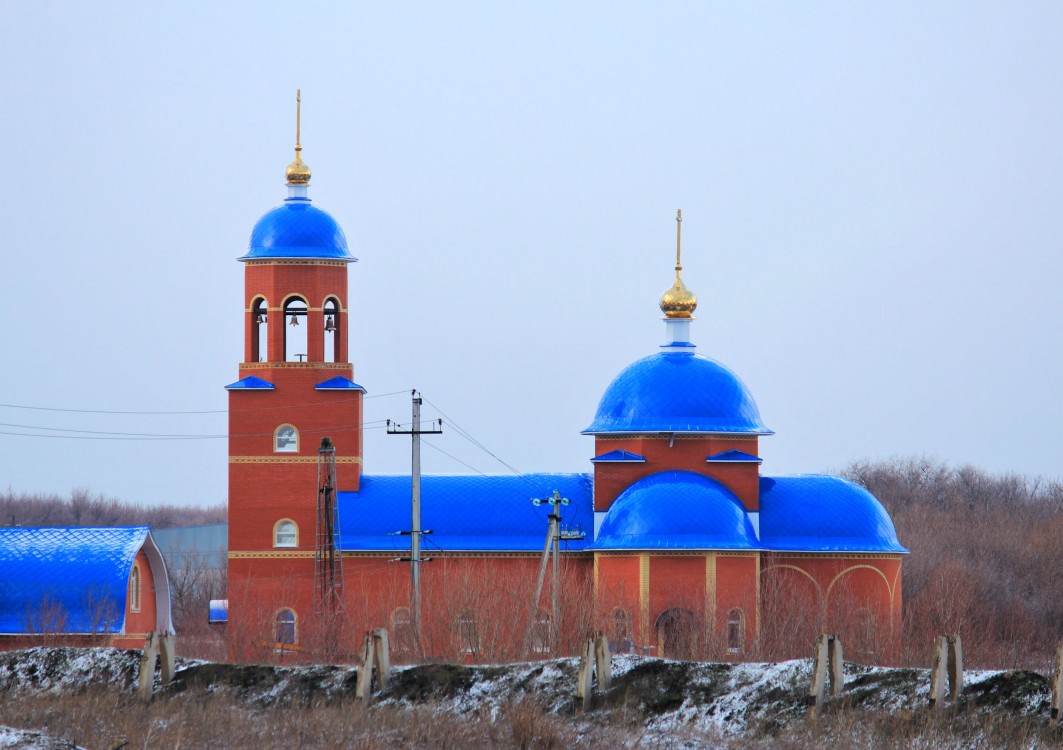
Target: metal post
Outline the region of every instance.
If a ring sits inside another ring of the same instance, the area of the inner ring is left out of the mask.
[[[422,636],[421,621],[421,601],[420,578],[421,548],[421,478],[420,455],[420,409],[422,398],[414,392],[412,402],[412,509],[411,532],[411,619],[416,639],[420,645]]]
[[[552,580],[551,639],[556,648],[559,623],[559,550],[560,539],[559,526],[560,518],[559,509],[562,499],[556,489],[551,500],[553,508],[550,518],[553,541]]]
[[[421,538],[423,534],[431,534],[430,530],[421,530],[421,483],[420,438],[421,434],[441,434],[442,419],[438,421],[440,426],[421,429],[420,410],[422,399],[416,390],[411,390],[412,408],[412,423],[408,431],[387,420],[387,434],[411,435],[412,442],[411,489],[411,528],[409,533],[411,537],[409,561],[411,565],[410,618],[418,649],[423,650],[422,634],[420,565],[424,560],[421,554]]]

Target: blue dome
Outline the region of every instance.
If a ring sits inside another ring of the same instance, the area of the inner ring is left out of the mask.
[[[903,554],[909,552],[899,542],[894,525],[887,511],[875,497],[862,487],[842,478],[824,475],[804,475],[788,477],[762,477],[760,481],[760,531],[762,544],[770,550],[816,552],[886,552]]]
[[[307,198],[289,198],[282,205],[266,213],[256,224],[252,231],[248,251],[240,260],[306,258],[351,261],[357,260],[348,251],[346,238],[340,226],[330,214],[313,206]]]
[[[744,507],[730,491],[716,480],[689,471],[664,471],[642,478],[625,489],[608,510],[594,545],[595,550],[689,549],[706,550],[757,550],[761,548]]]
[[[714,433],[773,434],[761,421],[758,409],[749,391],[734,373],[717,361],[689,352],[662,352],[638,360],[620,373],[608,387],[599,404],[594,421],[582,434],[619,433],[692,433],[705,432]]]

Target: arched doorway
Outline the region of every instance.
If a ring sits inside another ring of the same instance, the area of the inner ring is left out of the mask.
[[[698,630],[697,619],[692,611],[679,607],[673,607],[663,612],[657,619],[655,626],[657,638],[657,652],[658,656],[676,659],[692,659],[696,657],[698,642]]]

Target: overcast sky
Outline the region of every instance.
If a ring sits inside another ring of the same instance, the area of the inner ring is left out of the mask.
[[[917,454],[997,472],[1063,477],[1063,306],[1063,3],[965,1],[948,3],[352,3],[0,4],[0,139],[7,178],[0,210],[0,279],[6,311],[0,337],[0,488],[65,493],[76,486],[138,502],[213,503],[226,498],[226,391],[242,356],[242,255],[255,220],[285,197],[283,170],[292,157],[295,89],[303,88],[303,156],[313,170],[310,196],[342,224],[357,262],[350,267],[351,351],[356,381],[367,387],[366,420],[409,419],[409,388],[424,392],[426,418],[444,414],[517,471],[589,471],[594,441],[582,435],[608,382],[627,364],[656,350],[664,336],[657,299],[672,282],[676,208],[683,208],[685,281],[700,297],[692,335],[701,352],[733,368],[751,389],[774,436],[760,442],[765,474],[836,471],[855,460]],[[447,426],[424,450],[424,471],[506,473],[505,466]],[[367,473],[408,472],[409,441],[371,428],[364,443]],[[214,437],[141,440],[128,433]],[[45,409],[184,413],[122,415]]]

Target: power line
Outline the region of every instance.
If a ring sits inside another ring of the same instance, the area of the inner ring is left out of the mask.
[[[63,439],[149,441],[182,440],[206,440],[272,436],[274,432],[235,434],[196,435],[110,432],[104,431],[82,430],[71,428],[59,428],[24,425],[8,425],[0,422],[0,426],[7,426],[54,432],[65,432],[80,433],[74,435],[44,434],[0,431],[0,435]],[[376,420],[361,424],[363,430],[384,429],[386,420]],[[354,428],[350,426],[332,426],[320,428],[320,431],[348,431]]]
[[[192,410],[172,410],[162,411],[140,410],[118,410],[86,409],[51,407],[0,403],[0,408],[69,413],[158,416],[163,415],[195,415],[237,413],[245,413],[275,409],[277,407],[268,407],[249,409]],[[406,389],[387,393],[362,396],[364,400],[408,393],[410,389]],[[332,405],[334,402],[313,402],[294,405],[288,408],[306,408],[310,407]]]

